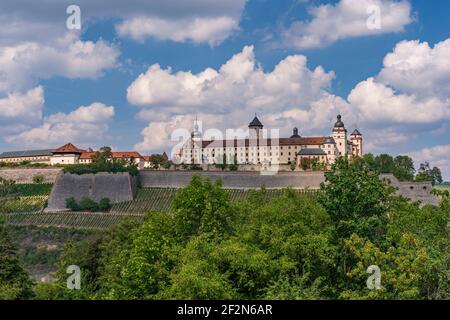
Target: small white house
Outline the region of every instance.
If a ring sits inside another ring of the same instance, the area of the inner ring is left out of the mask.
[[[50,163],[51,165],[62,164],[62,165],[67,164],[74,164],[78,163],[78,159],[80,158],[81,154],[85,152],[85,150],[79,149],[71,143],[68,143],[63,146],[59,148],[52,150],[52,156],[50,159]]]

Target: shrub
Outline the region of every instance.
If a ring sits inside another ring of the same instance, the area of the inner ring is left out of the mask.
[[[80,210],[85,211],[98,211],[98,205],[95,201],[88,197],[82,197],[79,202],[79,204]]]
[[[80,210],[78,205],[74,197],[69,197],[71,198],[67,198],[65,201],[66,208],[71,209],[73,211],[78,211]]]
[[[93,174],[101,172],[115,173],[122,172],[127,172],[133,176],[137,176],[138,172],[137,165],[133,164],[128,164],[124,161],[120,160],[115,160],[111,161],[100,162],[87,164],[76,164],[66,165],[62,168],[64,173],[69,173],[81,175],[82,174]]]
[[[33,183],[40,184],[44,182],[44,176],[42,175],[36,175],[34,176],[33,177]]]
[[[296,163],[294,162],[293,161],[290,165],[291,172],[292,171],[294,171],[296,167]]]
[[[3,197],[12,196],[16,194],[17,194],[18,190],[14,180],[10,180],[4,179],[0,177],[0,197]]]
[[[302,169],[305,171],[311,168],[311,159],[307,158],[302,158],[301,161],[300,166],[301,164]]]
[[[98,209],[101,211],[109,211],[111,207],[110,200],[109,198],[102,198],[99,203],[98,205]]]
[[[165,162],[164,162],[162,166],[164,167],[162,168],[169,169],[170,169],[173,163],[171,161],[167,161]]]
[[[190,170],[199,171],[203,170],[201,166],[197,164],[194,164],[190,166]]]
[[[88,211],[92,212],[107,211],[111,208],[110,199],[108,198],[102,198],[99,203],[96,202],[90,198],[86,196],[80,199],[79,203],[77,203],[75,199],[72,197],[66,199],[66,207],[71,210],[74,211]]]

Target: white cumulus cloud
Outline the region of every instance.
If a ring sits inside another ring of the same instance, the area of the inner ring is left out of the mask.
[[[448,102],[442,101],[435,97],[429,97],[422,99],[417,98],[414,94],[409,95],[399,93],[390,87],[382,83],[375,81],[373,77],[359,83],[351,92],[348,97],[348,100],[359,113],[361,118],[366,122],[411,123],[429,123],[438,122],[445,119],[450,119],[450,110]]]
[[[270,112],[296,108],[307,108],[310,103],[326,96],[334,76],[334,72],[326,72],[320,65],[311,71],[306,64],[307,60],[305,56],[299,55],[289,56],[279,62],[271,72],[265,72],[256,61],[252,46],[245,46],[241,52],[236,54],[217,70],[208,68],[196,74],[186,71],[172,72],[171,68],[163,69],[157,64],[150,66],[148,70],[142,74],[128,87],[127,94],[128,101],[143,108],[160,109],[170,113],[207,112],[224,114],[234,110],[244,109],[251,114],[258,111]]]
[[[141,42],[148,38],[153,37],[160,40],[169,40],[177,42],[184,42],[191,41],[195,43],[208,43],[211,45],[217,45],[227,38],[235,31],[239,29],[239,20],[228,16],[221,16],[223,17],[205,18],[200,17],[194,18],[189,18],[173,20],[167,20],[159,18],[147,17],[138,17],[126,20],[119,24],[116,28],[119,35],[123,37],[130,37]]]
[[[0,76],[0,92],[9,92],[26,90],[33,86],[35,86],[39,79],[47,79],[53,76],[61,76],[69,78],[96,78],[102,75],[105,70],[115,66],[119,55],[119,51],[115,46],[111,45],[104,41],[100,40],[96,42],[79,40],[77,36],[68,34],[65,37],[56,39],[52,45],[42,44],[35,42],[27,42],[11,46],[0,47],[0,63],[1,67]]]
[[[116,29],[119,36],[126,37],[141,41],[150,38],[180,42],[191,41],[197,43],[208,43],[213,45],[221,42],[231,35],[238,29],[240,18],[245,6],[246,0],[229,0],[225,1],[207,0],[192,0],[188,1],[172,0],[112,0],[106,1],[78,0],[75,4],[80,7],[82,20],[82,31],[93,21],[97,19],[110,18],[117,20]],[[0,1],[0,8],[0,44],[10,45],[25,41],[31,41],[43,43],[51,43],[53,39],[60,37],[66,33],[66,20],[69,16],[66,12],[69,2],[58,0],[35,1],[31,0],[22,0],[20,1]]]
[[[415,161],[417,168],[420,163],[429,162],[431,167],[437,166],[442,172],[445,180],[450,178],[450,144],[445,145],[439,145],[427,148],[425,148],[412,152],[409,154]]]
[[[0,98],[0,132],[5,131],[7,126],[11,130],[13,125],[16,123],[20,123],[24,125],[28,124],[31,125],[40,121],[42,117],[42,110],[44,102],[44,94],[42,85],[29,90],[25,94],[15,93],[8,94],[5,98]]]
[[[386,55],[383,62],[383,68],[376,79],[381,82],[392,86],[406,93],[419,95],[428,97],[432,96],[436,96],[444,98],[450,96],[450,38],[436,44],[431,48],[427,42],[421,42],[417,40],[411,41],[402,41],[397,44],[392,52]]]
[[[320,66],[313,69],[308,69],[306,56],[300,55],[291,55],[282,60],[271,71],[267,71],[256,61],[253,46],[245,46],[242,51],[234,55],[218,69],[208,68],[195,74],[189,71],[174,71],[170,68],[163,69],[157,64],[152,65],[129,86],[127,92],[127,101],[140,107],[139,118],[149,121],[149,126],[142,132],[144,140],[136,145],[139,150],[151,150],[163,145],[162,141],[168,141],[168,131],[186,124],[186,129],[192,130],[192,121],[181,122],[182,117],[199,113],[206,127],[225,128],[245,128],[256,112],[267,127],[278,128],[285,134],[289,134],[293,126],[297,126],[303,132],[311,132],[325,129],[330,130],[337,113],[342,113],[350,125],[355,122],[348,103],[343,99],[328,92],[335,73],[331,71],[327,72]]]
[[[341,39],[362,36],[382,34],[403,31],[406,25],[410,24],[413,20],[411,16],[411,6],[409,2],[404,0],[400,1],[388,0],[341,0],[335,4],[324,4],[317,6],[313,6],[309,8],[309,13],[312,18],[308,21],[295,21],[282,33],[283,41],[286,46],[293,47],[299,49],[321,47],[329,45]],[[376,18],[374,8],[380,12],[379,29],[376,24],[372,24]]]
[[[109,126],[108,124],[114,115],[114,107],[97,102],[85,106],[80,106],[75,110],[67,114],[63,113],[56,113],[44,118],[40,126],[12,135],[6,136],[6,142],[31,147],[47,147],[51,145],[63,144],[69,142],[78,143],[83,145],[104,139]]]

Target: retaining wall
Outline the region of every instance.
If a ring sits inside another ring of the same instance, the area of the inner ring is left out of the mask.
[[[58,168],[36,168],[8,169],[4,169],[0,169],[0,177],[10,180],[14,180],[17,184],[33,183],[33,176],[40,175],[44,176],[44,183],[54,183],[58,174],[62,170]]]
[[[142,187],[161,187],[180,188],[186,186],[190,181],[193,175],[197,174],[203,177],[209,178],[213,181],[220,178],[223,182],[223,187],[233,189],[251,189],[263,187],[270,189],[276,189],[290,187],[301,189],[308,188],[312,189],[319,188],[321,182],[325,181],[323,172],[280,172],[274,175],[263,175],[258,172],[215,172],[193,171],[141,171],[139,174],[139,179]]]
[[[413,201],[419,201],[423,204],[429,204],[438,205],[438,198],[430,193],[433,188],[431,182],[416,182],[400,181],[392,174],[383,174],[379,176],[386,181],[389,185],[391,185],[397,189],[396,194],[401,195]]]
[[[297,189],[306,189],[304,188],[316,189],[320,187],[320,183],[326,181],[323,172],[279,172],[274,175],[263,175],[257,172],[232,172],[178,171],[141,171],[139,175],[140,182],[142,187],[156,187],[179,188],[186,186],[189,182],[194,174],[209,178],[213,181],[219,178],[223,181],[223,187],[231,189],[253,189],[263,187],[270,189],[276,189],[290,187]],[[401,195],[413,201],[421,201],[422,204],[429,204],[438,205],[438,198],[431,194],[432,187],[431,182],[401,182],[391,174],[384,174],[379,176],[397,189],[396,194]]]
[[[136,183],[136,179],[131,177],[128,173],[118,173],[114,174],[110,173],[85,174],[80,175],[60,172],[53,186],[48,203],[47,212],[66,210],[65,200],[70,197],[74,197],[77,202],[84,196],[89,197],[97,202],[104,198],[109,198],[112,203],[133,200],[133,195],[135,191]]]

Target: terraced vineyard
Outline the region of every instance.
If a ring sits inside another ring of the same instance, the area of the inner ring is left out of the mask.
[[[143,214],[151,210],[158,211],[167,211],[171,208],[173,199],[178,189],[172,188],[143,188],[138,191],[136,197],[133,201],[129,201],[113,204],[110,212],[119,213],[136,213]]]
[[[42,195],[40,196],[25,196],[9,198],[3,203],[0,212],[12,213],[12,212],[16,213],[25,212],[34,212],[42,210],[46,201],[47,201],[48,197],[47,195]]]
[[[144,188],[139,190],[134,200],[130,201],[113,204],[111,211],[107,213],[75,212],[59,212],[45,213],[40,211],[48,196],[41,196],[21,197],[14,210],[10,210],[5,215],[7,222],[14,225],[54,226],[58,227],[84,229],[103,229],[118,223],[126,217],[134,219],[142,220],[145,214],[150,211],[161,211],[165,212],[169,211],[172,207],[173,200],[178,189],[172,188]],[[245,199],[255,192],[255,190],[229,189],[230,198],[233,202]],[[281,194],[283,190],[268,189],[263,193],[265,199],[270,199]],[[307,194],[315,194],[317,190],[297,190],[297,192]]]
[[[52,184],[47,183],[45,184],[17,184],[16,186],[18,190],[19,195],[22,196],[40,196],[49,195],[51,191],[52,185]]]
[[[53,226],[54,227],[72,228],[83,229],[104,229],[121,222],[125,217],[141,220],[143,219],[143,215],[124,215],[104,213],[74,212],[37,213],[33,212],[31,213],[12,213],[4,215],[6,219],[7,223],[15,225],[29,225],[45,227]]]
[[[171,209],[173,200],[177,191],[175,188],[143,188],[138,191],[136,198],[132,201],[118,203],[113,205],[111,211],[113,213],[125,213],[144,214],[147,212],[152,210],[157,211],[168,211]],[[233,189],[228,189],[231,201],[238,201],[247,198],[250,194],[255,192],[255,190]],[[284,191],[280,189],[267,189],[264,194],[266,199],[272,198],[281,194]],[[296,190],[300,193],[309,193],[313,194],[318,191],[310,189],[312,190]]]

